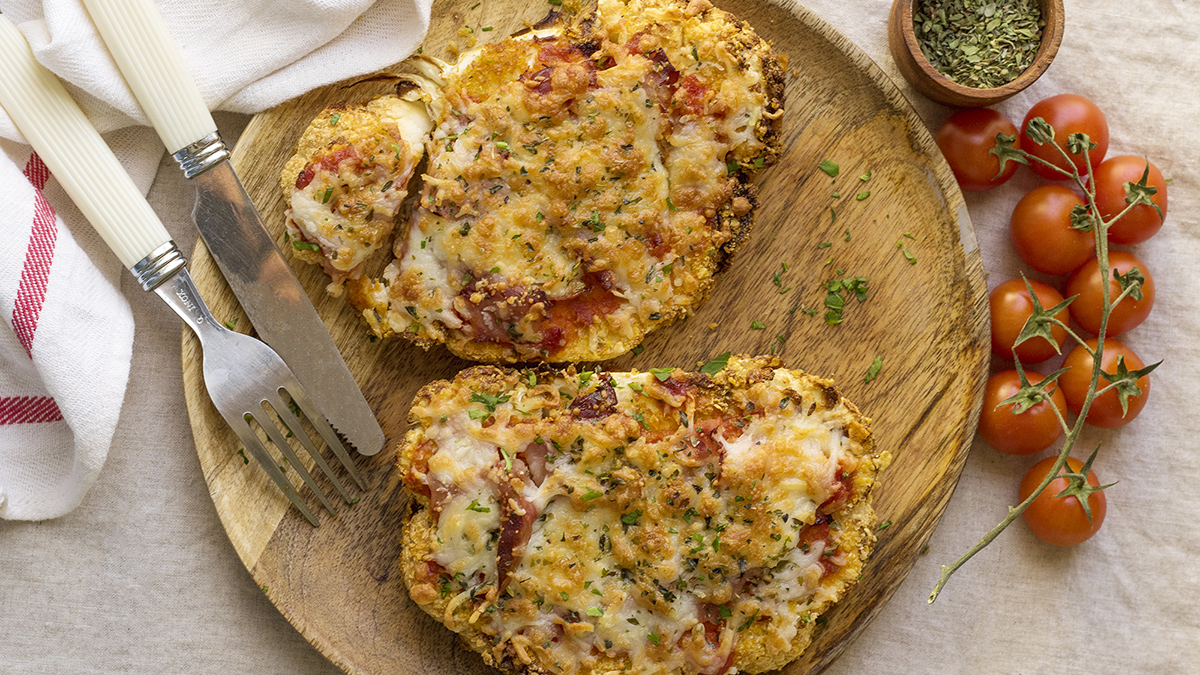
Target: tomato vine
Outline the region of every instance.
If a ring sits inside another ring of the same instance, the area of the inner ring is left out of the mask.
[[[954,573],[990,543],[1014,521],[1059,477],[1075,477],[1075,472],[1063,472],[1096,396],[1112,390],[1116,392],[1123,410],[1127,408],[1129,398],[1142,395],[1137,381],[1155,369],[1162,361],[1130,371],[1123,357],[1118,358],[1117,373],[1109,375],[1102,366],[1107,328],[1114,305],[1128,297],[1139,298],[1144,280],[1140,275],[1119,275],[1117,279],[1120,290],[1116,298],[1111,297],[1108,233],[1114,223],[1139,205],[1157,206],[1153,200],[1157,190],[1150,182],[1149,161],[1139,181],[1125,183],[1125,208],[1106,219],[1097,204],[1096,187],[1090,152],[1098,146],[1086,133],[1073,133],[1067,137],[1065,150],[1056,140],[1054,127],[1040,116],[1027,121],[1022,142],[1014,135],[996,134],[997,146],[990,151],[999,159],[1001,176],[1010,161],[1029,165],[1043,175],[1072,180],[1083,193],[1086,203],[1077,205],[1072,213],[1072,222],[1092,231],[1101,278],[1100,286],[1102,305],[1098,337],[1092,341],[1084,340],[1055,315],[1076,298],[1072,297],[1060,305],[1047,309],[1035,301],[1034,310],[1013,345],[1013,355],[1021,386],[1020,391],[1000,404],[1017,404],[1014,409],[1021,410],[1042,401],[1049,402],[1065,433],[1062,445],[1052,466],[1035,489],[1018,504],[1009,508],[1007,516],[953,563],[942,567],[940,576],[927,601],[933,603]],[[1063,368],[1032,385],[1026,376],[1016,347],[1028,340],[1043,336],[1052,343],[1049,332],[1056,327],[1065,331],[1068,336],[1091,354],[1093,363],[1088,388],[1074,425],[1068,425],[1065,414],[1050,397],[1047,388],[1069,369]],[[1062,158],[1065,168],[1038,155],[1054,153]],[[1021,144],[1029,148],[1029,140],[1038,147],[1038,154],[1022,149]],[[1036,297],[1029,280],[1024,281],[1030,296]],[[1048,153],[1041,146],[1048,146],[1054,152]],[[1101,377],[1108,383],[1100,387]]]

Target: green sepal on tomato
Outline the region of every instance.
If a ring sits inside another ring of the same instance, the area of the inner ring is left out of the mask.
[[[1162,361],[1147,367],[1134,351],[1123,343],[1113,338],[1106,338],[1101,363],[1102,376],[1097,384],[1097,391],[1116,383],[1115,387],[1096,395],[1088,411],[1085,421],[1089,424],[1103,428],[1119,428],[1135,419],[1144,407],[1150,392],[1150,374]],[[1095,360],[1093,354],[1099,342],[1094,338],[1073,349],[1061,364],[1066,371],[1058,380],[1069,409],[1077,415],[1081,412],[1090,384]]]
[[[1120,213],[1131,203],[1135,204],[1126,214],[1112,224],[1108,231],[1108,240],[1120,244],[1132,244],[1144,242],[1158,232],[1163,224],[1167,210],[1167,183],[1159,169],[1146,159],[1134,156],[1119,156],[1106,159],[1094,171],[1096,205],[1102,217],[1108,220]],[[1136,202],[1126,201],[1137,197],[1138,187],[1142,188],[1141,192],[1147,193],[1147,198]]]
[[[1018,166],[1017,162],[1006,162],[1002,172],[999,157],[991,151],[997,146],[996,140],[998,133],[1014,138],[1014,147],[1020,148],[1017,129],[1010,119],[997,111],[985,108],[959,110],[943,124],[936,137],[936,141],[947,161],[961,189],[965,191],[982,191],[996,187],[1008,181],[1016,171]]]
[[[991,346],[994,354],[1012,360],[1014,353],[1024,363],[1037,363],[1048,360],[1059,353],[1067,337],[1066,329],[1050,321],[1051,317],[1066,326],[1069,319],[1067,303],[1056,289],[1044,283],[1023,279],[1010,279],[996,286],[989,295],[989,307],[991,323]]]
[[[1045,387],[1038,387],[1047,377],[1039,373],[1025,370],[1026,382],[1036,390],[1023,395],[1020,372],[1016,370],[1005,370],[992,375],[987,382],[978,429],[978,433],[989,446],[1001,453],[1019,455],[1033,454],[1049,448],[1063,435],[1062,423],[1054,407],[1065,416],[1067,407],[1062,390],[1051,382]]]
[[[1072,212],[1085,207],[1083,199],[1067,187],[1055,184],[1038,187],[1023,196],[1014,209],[1010,221],[1010,237],[1015,250],[1023,261],[1039,272],[1055,275],[1067,274],[1077,269],[1094,255],[1094,237],[1090,228],[1081,229],[1074,226]]]
[[[1132,254],[1120,251],[1110,251],[1108,255],[1109,281],[1108,279],[1110,301],[1115,301],[1126,284],[1139,283],[1138,287],[1112,307],[1105,332],[1106,336],[1120,335],[1140,325],[1150,314],[1155,298],[1155,283],[1144,262]],[[1076,297],[1069,308],[1070,315],[1083,328],[1094,335],[1099,335],[1103,312],[1103,281],[1098,259],[1094,257],[1070,275],[1066,288],[1067,295]]]
[[[1113,484],[1102,486],[1091,465],[1097,453],[1093,452],[1086,464],[1073,457],[1066,458],[1065,472],[1060,472],[1023,512],[1022,517],[1033,534],[1046,543],[1058,546],[1073,546],[1089,539],[1100,529],[1106,514],[1106,498],[1103,490]],[[1052,456],[1044,459],[1032,466],[1022,479],[1019,490],[1020,500],[1024,501],[1033,493],[1053,467],[1057,458]]]
[[[1054,142],[1064,149],[1069,148],[1069,138],[1075,134],[1086,134],[1093,145],[1086,153],[1073,154],[1068,150],[1068,156],[1081,176],[1088,174],[1088,159],[1092,168],[1097,167],[1105,157],[1109,143],[1109,131],[1107,121],[1101,110],[1090,99],[1074,94],[1060,94],[1038,102],[1027,113],[1021,126],[1020,145],[1022,150],[1053,165],[1066,172],[1071,171],[1067,161],[1050,142],[1039,144],[1029,135],[1029,124],[1039,117],[1054,128]],[[1071,174],[1057,171],[1036,161],[1030,161],[1029,166],[1036,174],[1051,180],[1067,180]]]

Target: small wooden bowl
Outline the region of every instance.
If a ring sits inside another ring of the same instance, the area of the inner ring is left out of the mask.
[[[1046,22],[1040,47],[1032,63],[1013,81],[998,87],[982,89],[962,85],[936,70],[923,53],[915,33],[913,18],[913,0],[894,0],[889,17],[888,26],[889,45],[894,59],[903,76],[920,93],[937,102],[956,107],[984,107],[996,104],[1016,94],[1037,80],[1051,64],[1060,46],[1064,28],[1064,10],[1062,0],[1039,0],[1041,14]]]

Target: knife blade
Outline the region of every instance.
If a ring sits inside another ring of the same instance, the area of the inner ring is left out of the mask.
[[[364,456],[379,453],[385,442],[384,433],[315,309],[268,232],[258,212],[230,164],[229,155],[178,46],[151,0],[84,0],[85,5],[124,78],[187,179],[198,191],[193,215],[199,233],[262,340],[281,356],[329,422]]]

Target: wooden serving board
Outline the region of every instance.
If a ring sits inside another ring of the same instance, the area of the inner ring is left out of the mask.
[[[786,365],[830,377],[873,421],[877,444],[895,457],[873,499],[884,529],[863,578],[833,611],[807,654],[785,671],[790,674],[814,673],[834,659],[899,586],[938,522],[957,481],[975,429],[988,361],[986,294],[981,259],[961,194],[927,130],[894,85],[859,49],[815,15],[791,0],[718,0],[719,6],[746,20],[789,59],[781,160],[759,176],[760,202],[755,233],[719,280],[711,297],[689,320],[654,333],[644,343],[645,351],[603,364],[613,370],[670,366],[692,368],[721,352],[779,353]],[[371,342],[355,313],[322,292],[327,280],[316,268],[296,262],[295,269],[390,439],[383,453],[357,461],[369,485],[357,505],[341,505],[338,518],[318,511],[322,526],[314,529],[293,509],[254,463],[246,464],[234,436],[209,401],[203,384],[199,344],[187,330],[183,336],[183,378],[197,450],[215,506],[242,561],[272,602],[319,651],[348,673],[482,674],[492,671],[410,601],[398,574],[399,526],[407,502],[393,466],[394,447],[405,431],[409,402],[419,386],[468,366],[440,347],[426,352],[400,339]],[[390,88],[384,81],[361,81],[322,88],[254,117],[234,151],[234,164],[272,231],[282,241],[284,205],[277,178],[303,128],[329,102],[366,100]],[[468,24],[479,37],[505,36],[544,15],[547,4],[514,0],[483,0],[478,4],[437,0],[424,53],[450,58],[446,45],[466,46],[458,30]],[[192,256],[191,272],[218,319],[249,324],[201,242]],[[824,281],[853,276],[868,277],[868,300],[848,302],[841,326],[823,322]],[[866,384],[863,378],[876,355],[884,358],[877,380]],[[836,180],[816,168],[826,158],[841,165]],[[772,280],[788,264],[779,287]],[[911,265],[897,242],[916,259]]]

